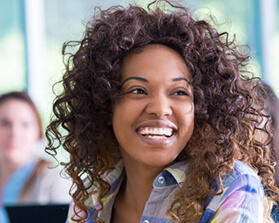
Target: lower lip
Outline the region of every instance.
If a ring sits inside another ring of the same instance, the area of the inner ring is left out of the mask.
[[[137,134],[141,140],[142,141],[147,144],[151,145],[152,146],[166,146],[172,143],[174,139],[176,134],[174,133],[171,137],[155,138],[144,136],[138,133]]]

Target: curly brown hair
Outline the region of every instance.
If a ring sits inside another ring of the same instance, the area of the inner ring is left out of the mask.
[[[269,131],[270,118],[264,113],[264,101],[257,89],[261,82],[245,69],[250,57],[242,52],[234,39],[230,40],[227,32],[219,33],[208,21],[196,19],[188,9],[176,3],[165,1],[165,7],[160,0],[152,2],[146,9],[132,4],[126,8],[119,6],[112,7],[106,10],[96,8],[94,18],[88,24],[82,40],[77,42],[66,42],[63,47],[66,70],[62,80],[64,91],[56,97],[53,107],[55,117],[47,128],[46,134],[49,141],[47,152],[55,156],[60,145],[70,154],[70,161],[64,164],[67,173],[73,178],[72,196],[75,205],[82,213],[76,213],[82,222],[91,217],[88,209],[84,202],[92,194],[87,191],[93,184],[98,185],[99,203],[110,192],[110,185],[102,179],[101,175],[113,168],[121,158],[118,143],[115,138],[111,125],[112,103],[119,97],[121,60],[132,50],[151,44],[162,44],[174,49],[183,57],[192,77],[192,85],[194,90],[195,120],[194,132],[190,140],[176,160],[182,160],[190,157],[191,161],[188,175],[179,193],[174,196],[167,215],[181,222],[187,222],[198,221],[204,213],[204,206],[202,202],[209,194],[216,194],[216,188],[210,187],[214,179],[218,178],[222,186],[221,177],[233,170],[235,159],[241,160],[251,166],[258,174],[264,186],[267,197],[272,201],[277,196],[278,190],[274,185],[273,175],[274,169],[270,151],[271,135]],[[92,184],[85,186],[82,177],[85,173]],[[78,50],[74,54],[69,48],[77,46]],[[65,131],[61,132],[60,125]]]

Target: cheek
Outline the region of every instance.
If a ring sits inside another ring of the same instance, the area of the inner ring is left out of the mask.
[[[115,105],[113,108],[112,115],[112,125],[114,133],[115,136],[119,144],[127,143],[134,133],[135,126],[142,112],[142,107],[141,103],[133,103],[125,101]]]
[[[183,105],[183,107],[181,106],[180,110],[183,111],[184,115],[189,115],[194,114],[194,105],[193,101],[190,101],[190,102]]]
[[[193,103],[189,103],[189,104],[183,106],[183,108],[180,108],[179,111],[180,111],[179,113],[180,119],[179,117],[180,125],[182,125],[184,129],[184,134],[187,139],[188,140],[192,135],[194,127],[194,105]]]
[[[25,129],[24,133],[22,139],[23,137],[23,141],[25,139],[27,142],[32,144],[33,143],[37,142],[40,138],[40,132],[39,127],[35,126],[33,126],[27,129]]]
[[[115,104],[112,111],[112,121],[113,125],[114,123],[116,124],[120,122],[122,125],[127,124],[125,123],[130,124],[137,119],[142,112],[144,108],[144,104],[137,101],[133,102],[130,102],[132,101],[126,99],[122,99],[122,100]]]
[[[127,123],[130,121],[128,120],[132,117],[128,114],[130,113],[129,107],[124,106],[123,103],[115,105],[112,112],[112,125],[114,133],[117,139],[117,141],[119,141],[119,137],[121,138],[123,134],[123,130],[127,130]]]
[[[0,128],[0,140],[2,140],[6,138],[7,138],[7,137],[9,134],[9,130],[6,128]]]
[[[10,128],[5,127],[1,127],[0,130],[0,149],[1,149],[6,146],[8,146],[6,145],[10,142],[11,138],[11,132]]]
[[[5,143],[6,140],[7,142],[7,136],[6,138],[4,134],[2,134],[1,130],[0,132],[0,150],[1,150]]]

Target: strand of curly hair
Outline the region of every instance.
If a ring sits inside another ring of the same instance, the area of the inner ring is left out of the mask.
[[[278,190],[274,185],[273,177],[274,169],[270,146],[272,136],[270,132],[270,120],[264,109],[264,101],[259,92],[260,81],[244,70],[250,58],[241,52],[234,40],[229,40],[228,33],[218,33],[216,29],[205,20],[195,20],[187,8],[169,1],[155,1],[149,5],[147,10],[140,7],[131,5],[126,8],[118,6],[103,10],[96,8],[94,18],[88,24],[82,40],[78,42],[69,42],[64,45],[63,49],[66,71],[63,77],[62,81],[64,91],[57,96],[53,106],[54,118],[48,127],[46,133],[49,143],[46,151],[54,156],[61,145],[70,155],[70,161],[62,164],[69,175],[73,180],[72,195],[76,210],[76,216],[79,222],[85,222],[92,216],[85,202],[91,194],[98,193],[99,201],[102,207],[102,199],[110,192],[110,185],[100,177],[107,171],[113,169],[115,165],[121,158],[117,143],[110,122],[112,104],[119,98],[121,60],[134,48],[141,48],[148,44],[163,44],[176,50],[184,59],[192,75],[192,85],[194,89],[195,123],[193,135],[177,160],[191,159],[188,175],[180,190],[173,198],[166,216],[179,222],[199,222],[205,210],[205,206],[202,202],[208,195],[221,194],[213,180],[217,178],[222,189],[222,176],[232,171],[235,159],[240,160],[250,165],[258,174],[264,186],[266,196],[272,201],[278,198]],[[152,10],[152,6],[162,2],[166,2],[167,7],[158,7]],[[84,185],[83,179],[84,174],[89,177],[90,185]],[[67,49],[72,47],[79,47],[75,53]],[[102,222],[97,216],[97,211],[94,216],[95,222]],[[90,190],[93,185],[97,188],[94,192]],[[173,12],[168,11],[168,7],[175,8]],[[62,135],[61,127],[67,132]]]

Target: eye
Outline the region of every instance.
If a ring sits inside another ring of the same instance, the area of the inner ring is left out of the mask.
[[[173,95],[182,96],[189,96],[189,93],[187,91],[183,90],[177,90],[179,91],[175,91],[173,94]]]
[[[136,88],[138,89],[134,89],[130,91],[129,92],[129,93],[138,94],[147,94],[145,90],[140,88]]]
[[[0,122],[0,126],[1,126],[5,127],[10,125],[10,122],[9,121],[4,119],[5,120],[1,120]]]

